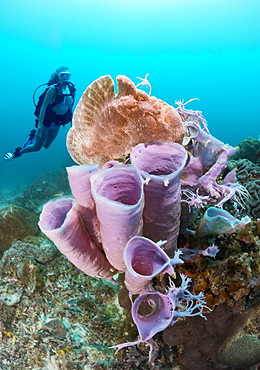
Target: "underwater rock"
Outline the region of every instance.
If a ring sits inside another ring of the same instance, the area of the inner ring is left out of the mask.
[[[241,329],[246,326],[250,318],[253,314],[253,310],[246,312],[240,312],[241,308],[241,300],[233,308],[229,307],[225,304],[221,304],[212,311],[206,315],[207,320],[204,320],[200,317],[188,317],[183,321],[177,321],[174,326],[169,327],[163,331],[163,340],[170,346],[178,346],[178,363],[186,369],[199,370],[203,369],[212,370],[219,369],[220,361],[218,351],[226,340],[237,333]]]
[[[4,252],[3,256],[0,262],[0,276],[15,276],[17,271],[17,266],[21,261],[25,259],[29,259],[42,264],[46,263],[50,261],[57,256],[59,252],[55,246],[50,240],[45,237],[35,237],[27,239],[29,240],[25,241],[14,241],[12,245],[8,250]]]
[[[245,335],[235,340],[231,340],[221,351],[220,356],[222,364],[237,369],[247,368],[260,363],[260,340],[257,336],[253,335]]]
[[[251,223],[249,223],[239,231],[238,231],[236,235],[236,239],[241,241],[249,245],[256,245],[257,243],[257,238],[253,233],[252,227]]]
[[[5,291],[6,287],[6,284],[0,284],[0,304],[1,302],[3,303],[7,306],[13,306],[17,304],[21,299],[23,292],[23,288],[20,286],[16,287],[14,283],[13,285],[10,284],[8,288],[9,288],[7,292]]]
[[[44,282],[41,273],[42,264],[49,262],[57,255],[57,250],[53,243],[51,243],[48,239],[40,237],[34,237],[34,242],[15,241],[9,249],[3,253],[3,257],[0,262],[0,277],[4,279],[9,279],[19,280],[19,284],[15,286],[15,291],[20,288],[18,296],[22,294],[22,287],[25,287],[30,294],[44,287]],[[13,300],[10,296],[9,301]]]
[[[41,274],[41,270],[40,266],[33,261],[27,258],[26,258],[19,263],[17,267],[17,276],[26,288],[27,289],[29,293],[34,293],[37,289],[38,291],[40,290],[44,287],[44,283],[43,278]]]
[[[46,330],[55,337],[56,337],[62,340],[63,339],[65,338],[67,329],[66,328],[66,327],[62,321],[63,320],[57,319],[52,319],[43,325],[43,330]]]
[[[161,142],[170,141],[181,143],[184,135],[184,127],[181,118],[176,109],[159,99],[150,96],[142,90],[136,88],[134,84],[128,77],[121,75],[117,76],[118,86],[118,94],[116,95],[114,89],[114,83],[111,77],[108,75],[99,78],[92,83],[84,92],[74,112],[72,124],[67,136],[67,147],[71,156],[77,163],[81,164],[96,163],[101,166],[109,160],[119,158],[123,155],[128,154],[133,147],[141,142]]]
[[[29,235],[33,235],[37,232],[38,228],[37,224],[38,222],[38,217],[30,212],[22,208],[12,205],[8,205],[10,206],[5,207],[0,210],[0,252],[7,250],[15,239],[22,239]]]

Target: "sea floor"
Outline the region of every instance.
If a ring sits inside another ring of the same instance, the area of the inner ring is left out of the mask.
[[[22,193],[24,189],[21,188],[13,190],[14,189],[6,189],[2,188],[1,190],[0,188],[0,209],[1,209],[13,203],[14,199]]]
[[[173,362],[164,365],[159,361],[164,361],[163,356],[154,363],[148,363],[148,349],[146,345],[124,349],[117,352],[111,346],[121,343],[136,340],[138,335],[130,317],[118,304],[117,297],[120,287],[113,283],[89,277],[75,268],[65,257],[59,254],[52,260],[40,264],[36,262],[29,251],[27,261],[17,253],[17,249],[30,251],[34,247],[46,241],[40,237],[28,239],[23,242],[16,242],[5,261],[9,266],[0,279],[0,370],[45,370],[60,369],[64,370],[95,369],[178,369]],[[18,279],[15,270],[23,270]],[[17,256],[15,263],[13,256]]]

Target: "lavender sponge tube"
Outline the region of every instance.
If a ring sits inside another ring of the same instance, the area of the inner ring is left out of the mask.
[[[67,198],[63,197],[55,200],[51,200],[44,205],[41,215],[40,214],[39,226],[41,230],[57,247],[77,268],[86,274],[93,277],[106,278],[110,279],[116,272],[116,271],[110,264],[103,253],[97,248],[91,239],[87,230],[82,222],[81,217],[75,206],[75,201],[71,198]]]
[[[104,251],[110,263],[117,269],[121,271],[125,271],[125,265],[123,259],[123,252],[126,244],[130,238],[141,233],[142,227],[142,215],[144,198],[143,191],[143,181],[140,175],[132,165],[118,165],[110,168],[103,169],[92,175],[90,179],[92,193],[96,206],[97,214],[100,224],[101,239]]]
[[[135,236],[129,240],[124,250],[124,259],[126,267],[125,280],[125,284],[128,290],[133,294],[139,294],[152,279],[155,276],[161,273],[168,273],[173,276],[174,270],[171,264],[171,261],[167,254],[156,244],[152,241],[146,238],[138,236]]]
[[[77,209],[81,215],[82,220],[90,235],[92,239],[98,247],[102,250],[101,241],[99,222],[97,217],[95,204],[91,193],[91,189],[90,178],[92,174],[98,171],[98,166],[94,164],[92,165],[77,165],[66,168],[68,175],[69,184],[73,195],[76,201],[77,205]]]
[[[180,215],[181,210],[180,206],[181,194],[180,177],[187,160],[187,152],[180,144],[174,143],[158,143],[144,144],[142,143],[133,148],[130,158],[133,165],[138,169],[145,180],[144,190],[145,198],[145,203],[143,215],[144,226],[143,227],[143,235],[155,242],[162,240],[168,240],[164,247],[166,252],[171,258],[177,247],[177,238],[179,233]]]
[[[148,292],[141,295],[134,301],[131,312],[133,320],[137,327],[139,334],[139,339],[133,342],[128,342],[124,343],[111,347],[119,350],[125,347],[136,345],[143,342],[147,343],[150,347],[149,356],[149,361],[151,361],[152,356],[153,344],[149,340],[157,333],[165,329],[172,323],[174,316],[176,305],[174,300],[172,300],[170,296],[162,294],[156,291]]]

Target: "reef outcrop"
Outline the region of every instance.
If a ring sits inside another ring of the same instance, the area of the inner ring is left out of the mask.
[[[247,159],[251,161],[251,162],[255,164],[259,161],[260,155],[260,141],[256,139],[250,137],[246,137],[245,139],[241,141],[238,145],[239,148],[237,152],[232,156],[232,160]]]
[[[8,205],[10,206],[5,207],[0,210],[0,253],[6,250],[11,246],[12,242],[16,239],[22,239],[29,235],[33,235],[37,232],[38,228],[37,224],[38,222],[38,217],[34,214],[22,208],[12,205]]]
[[[198,258],[205,256],[215,258],[220,249],[217,245],[206,243],[206,248],[194,248],[194,241],[223,234],[233,234],[236,230],[245,228],[251,221],[249,215],[240,220],[221,208],[229,199],[243,206],[248,191],[236,181],[235,171],[231,170],[222,176],[229,158],[237,149],[225,144],[211,135],[201,112],[188,110],[181,101],[176,109],[136,88],[130,79],[125,76],[118,76],[118,93],[115,97],[113,82],[109,76],[104,76],[93,82],[85,91],[76,109],[72,127],[67,138],[67,147],[72,157],[81,165],[68,168],[69,181],[74,198],[61,198],[44,205],[39,224],[41,229],[56,245],[61,252],[78,268],[90,276],[112,279],[117,272],[125,272],[125,283],[131,295],[140,294],[132,305],[131,315],[139,333],[139,339],[113,346],[118,349],[143,343],[150,345],[149,359],[152,360],[154,347],[152,337],[175,323],[178,318],[198,315],[205,317],[204,312],[218,306],[216,286],[225,282],[208,278],[208,290],[198,287],[200,264],[196,266],[198,276],[193,275],[195,282],[191,283],[189,264],[194,267]],[[204,207],[206,211],[195,231],[187,229]],[[187,243],[181,249],[177,249],[181,214],[182,218],[181,232]],[[240,299],[250,292],[250,288],[236,291],[236,299]],[[223,269],[228,284],[229,271],[224,264]],[[257,263],[251,270],[254,279],[258,267]],[[85,164],[95,160],[95,164]],[[116,158],[121,156],[121,163]],[[183,263],[182,256],[187,262]]]

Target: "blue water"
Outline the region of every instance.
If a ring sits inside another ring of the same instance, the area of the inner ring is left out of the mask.
[[[32,93],[39,84],[47,82],[51,73],[62,64],[68,66],[72,72],[72,81],[77,85],[77,100],[92,81],[102,75],[109,74],[114,78],[119,74],[125,74],[137,83],[136,77],[144,77],[145,73],[150,73],[149,79],[152,85],[152,94],[170,104],[174,104],[174,100],[197,98],[201,99],[190,104],[188,108],[202,110],[212,134],[221,140],[234,146],[248,136],[258,139],[260,132],[259,104],[260,98],[260,0],[181,0],[61,0],[10,0],[1,3],[0,26],[1,116],[0,157],[7,151],[11,151],[25,141],[27,134],[34,124]],[[19,187],[27,185],[40,175],[64,166],[69,157],[65,144],[67,126],[48,150],[43,149],[39,152],[27,154],[16,160],[6,162],[0,158],[0,188],[18,191]]]

